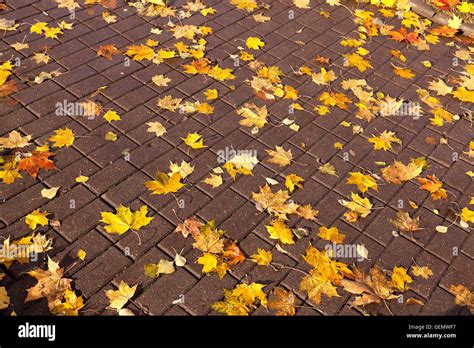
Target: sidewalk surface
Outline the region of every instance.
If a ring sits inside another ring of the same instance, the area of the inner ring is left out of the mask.
[[[297,7],[291,0],[270,1],[251,12],[238,8],[229,1],[205,0],[205,7],[217,10],[204,16],[200,9],[182,17],[137,15],[137,9],[121,1],[94,1],[88,6],[81,0],[72,20],[67,8],[58,8],[62,1],[10,0],[0,16],[21,25],[13,31],[2,31],[0,63],[19,62],[6,82],[16,90],[1,89],[5,96],[0,104],[0,136],[7,138],[12,131],[31,136],[28,152],[44,144],[60,129],[71,129],[76,137],[71,146],[54,147],[49,140],[55,170],[40,170],[36,179],[24,172],[10,184],[0,182],[0,235],[12,242],[33,233],[24,218],[33,211],[48,212],[49,223],[34,230],[54,240],[47,255],[64,268],[73,288],[85,301],[79,315],[113,315],[105,290],[117,290],[121,282],[138,286],[132,299],[125,306],[137,315],[217,315],[210,305],[223,299],[223,289],[231,289],[240,283],[263,283],[268,296],[278,286],[295,292],[298,315],[390,315],[384,303],[352,307],[354,296],[337,285],[338,296],[322,296],[319,305],[309,299],[299,284],[311,267],[302,259],[309,244],[321,250],[333,242],[320,238],[320,226],[335,227],[345,236],[344,245],[364,245],[369,254],[362,260],[345,255],[339,260],[367,271],[377,264],[389,274],[396,267],[404,267],[412,279],[401,300],[390,300],[390,311],[397,315],[451,315],[470,314],[467,308],[456,304],[450,285],[461,285],[474,290],[474,238],[466,209],[473,209],[474,182],[467,172],[472,171],[472,73],[472,43],[459,35],[449,37],[449,29],[433,35],[434,25],[422,31],[412,25],[407,32],[420,31],[419,39],[395,41],[390,34],[379,34],[382,21],[394,31],[401,29],[401,18],[382,13],[380,7],[346,0],[335,6],[312,0],[308,9]],[[194,239],[173,231],[183,221],[194,216],[203,222],[214,220],[226,239],[235,241],[248,260],[231,267],[221,280],[216,272],[203,273],[197,261],[204,253],[193,245]],[[258,210],[253,195],[267,184],[274,191],[289,189],[283,184],[290,173],[305,179],[289,195],[299,206],[309,204],[320,213],[314,221],[290,213],[285,224],[297,233],[290,232],[294,245],[271,238],[267,228],[277,217]],[[25,302],[27,290],[38,282],[25,272],[48,266],[44,254],[35,262],[0,265],[1,282],[10,297],[10,306],[2,313],[24,315],[49,314],[47,299]],[[120,204],[134,211],[145,205],[154,219],[145,227],[121,234],[107,233],[100,212],[115,212]],[[157,170],[168,174],[170,164],[187,161],[195,170],[183,180],[185,187],[168,194],[152,195],[144,183],[155,179]],[[182,65],[191,63],[194,57],[180,57],[175,43],[201,46],[206,39],[204,52],[210,65],[233,71],[234,79],[202,73],[192,74]],[[388,182],[380,170],[398,160],[405,165],[419,156],[427,160],[422,172],[399,184]],[[212,172],[224,164],[220,158],[245,150],[259,159],[250,176],[239,172],[233,180],[226,170]],[[187,259],[186,265],[154,279],[145,275],[144,265],[174,258],[177,252]],[[99,117],[57,115],[58,103],[76,104],[89,101],[103,107]],[[237,112],[250,103],[268,108],[267,120],[258,130],[238,123],[244,118]],[[351,201],[351,191],[371,200],[372,208],[369,215],[347,222],[349,210],[340,200]],[[132,45],[145,45],[155,51],[174,50],[175,56],[158,62],[126,54]],[[420,218],[420,230],[405,233],[391,223],[399,210]],[[72,29],[62,29],[55,40],[29,30],[34,22],[46,22],[52,29],[63,21],[74,24]],[[379,187],[363,192],[346,181],[352,171],[372,175]],[[212,34],[199,29],[192,41],[184,28],[182,38],[174,38],[171,25],[189,25],[212,28]],[[260,249],[272,251],[274,263],[285,267],[260,266],[248,259]],[[276,145],[291,151],[292,159],[286,166],[269,162]],[[385,131],[393,131],[396,137],[384,151],[368,140]],[[374,13],[378,35],[362,35],[364,11]],[[372,94],[373,118],[361,116],[362,92]],[[447,197],[431,186],[424,190],[419,179],[432,176],[441,181]],[[202,136],[205,148],[193,149],[181,140],[194,132]],[[183,99],[174,111],[158,106],[156,101],[167,96]],[[343,56],[356,52],[371,65],[361,71]],[[325,109],[321,94],[343,93],[349,101],[336,100]],[[426,266],[434,273],[427,279],[413,275],[411,266]],[[120,50],[109,59],[96,53],[107,44]],[[222,177],[223,183],[215,188],[202,181],[212,174]],[[162,136],[148,131],[150,122],[158,122],[167,130]],[[281,69],[281,76],[259,69],[255,61]],[[40,190],[60,187],[54,199],[43,198]],[[36,53],[47,53],[51,60],[37,64],[31,57]],[[247,48],[248,37],[260,38],[264,47]],[[61,72],[39,83],[33,81],[41,72]],[[116,111],[121,120],[108,122],[103,116],[109,110]],[[318,168],[329,162],[338,175],[325,174]],[[451,91],[428,88],[440,78]],[[252,315],[275,315],[274,311],[258,306]],[[257,73],[270,85],[250,86]],[[160,74],[170,81],[159,87],[151,79]],[[418,41],[426,38],[439,43],[425,42],[429,49],[421,50]],[[219,97],[208,100],[204,92],[216,89]],[[256,60],[243,61],[241,51],[251,53]],[[357,88],[354,79],[364,79],[369,87]],[[261,23],[252,17],[260,13],[271,18]],[[10,45],[27,42],[28,47],[17,51]],[[466,96],[453,94],[464,83]],[[417,93],[421,88],[441,104]],[[187,2],[173,1],[178,13]],[[103,12],[117,17],[107,24]],[[79,249],[87,252],[83,261],[77,257]],[[449,226],[446,233],[437,232],[437,226]],[[422,303],[405,304],[412,296]],[[266,177],[279,181],[275,186],[267,183]],[[90,178],[84,182],[75,181],[81,175]],[[334,71],[334,79],[320,72]],[[398,108],[405,108],[409,114],[397,113]],[[421,109],[419,118],[409,113]],[[353,82],[344,90],[343,80]]]

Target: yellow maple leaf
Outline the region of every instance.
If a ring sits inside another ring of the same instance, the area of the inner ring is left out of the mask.
[[[329,298],[334,297],[341,297],[338,293],[336,288],[329,279],[315,269],[311,269],[309,275],[305,276],[300,283],[300,290],[306,291],[310,300],[319,305],[321,301],[321,297],[323,294]]]
[[[217,89],[209,89],[205,91],[204,94],[205,95],[207,100],[213,100],[218,98],[218,93]]]
[[[271,251],[266,251],[260,248],[257,249],[257,254],[255,254],[251,255],[251,260],[259,265],[264,266],[269,266],[271,262],[273,257]]]
[[[116,214],[109,212],[101,212],[101,222],[106,223],[105,230],[109,233],[123,234],[130,229],[134,230],[138,230],[142,227],[148,225],[155,217],[147,217],[148,209],[146,205],[142,206],[138,211],[132,212],[129,207],[121,205],[116,209]]]
[[[350,67],[355,67],[361,72],[363,72],[368,69],[372,68],[372,66],[369,61],[365,60],[362,56],[356,53],[353,53],[349,54],[342,55],[344,56],[346,60],[345,59],[344,65]]]
[[[38,22],[32,25],[31,25],[30,29],[30,33],[42,34],[45,30],[47,27],[47,23],[45,22]]]
[[[3,166],[0,171],[0,179],[2,179],[3,183],[7,184],[7,185],[11,184],[18,178],[22,178],[22,176],[19,172],[17,168],[18,167],[16,161],[9,161],[11,162],[6,162]]]
[[[166,87],[171,80],[172,79],[168,78],[161,74],[162,75],[156,75],[152,77],[152,81],[156,86],[161,87]]]
[[[214,107],[207,103],[203,103],[198,101],[195,104],[196,110],[198,113],[207,114],[212,114],[214,111]]]
[[[403,78],[410,79],[412,79],[416,76],[410,69],[406,69],[398,67],[394,67],[393,70],[395,74]]]
[[[244,316],[248,315],[251,309],[257,307],[255,306],[257,299],[264,306],[266,306],[267,302],[266,294],[262,290],[265,285],[257,283],[253,283],[249,284],[238,284],[234,290],[228,290],[224,289],[224,300],[215,303],[210,307],[218,312],[224,313],[230,316]],[[230,0],[233,1],[242,1],[240,0]]]
[[[413,282],[412,278],[407,274],[407,270],[405,268],[401,267],[394,267],[391,279],[394,287],[401,291],[405,291],[408,290],[408,284]]]
[[[76,295],[75,291],[68,289],[66,289],[63,295],[63,298],[59,304],[55,304],[53,308],[52,307],[51,312],[56,315],[67,316],[77,316],[79,315],[78,311],[84,307],[84,301],[82,297]]]
[[[203,144],[203,140],[201,135],[197,133],[189,133],[186,138],[181,138],[184,142],[187,145],[193,149],[200,149],[205,148],[208,147]]]
[[[319,73],[311,73],[312,81],[318,85],[327,85],[331,82],[335,81],[337,77],[336,78],[335,72],[331,70],[327,71],[325,68],[321,68]]]
[[[227,80],[231,80],[235,79],[235,75],[233,75],[232,70],[233,69],[223,69],[218,66],[214,66],[208,75],[216,80],[221,81]]]
[[[458,87],[455,91],[451,93],[454,97],[463,102],[467,102],[474,103],[474,91],[467,90],[465,87]]]
[[[108,308],[115,309],[118,313],[125,305],[134,295],[137,289],[137,285],[131,287],[122,280],[119,285],[119,290],[105,290],[106,295],[109,300],[109,304]]]
[[[329,228],[323,226],[319,228],[319,232],[318,236],[324,240],[328,240],[336,244],[343,243],[346,236],[345,235],[340,233],[337,227],[333,227]]]
[[[178,173],[174,173],[170,176],[165,173],[158,171],[155,177],[155,180],[146,182],[145,185],[149,190],[153,191],[152,194],[155,195],[155,194],[160,195],[169,193],[173,193],[179,191],[185,185],[181,182],[182,176]]]
[[[310,2],[310,0],[293,0],[293,3],[296,7],[304,9],[308,9],[312,7],[309,6]]]
[[[352,102],[345,94],[336,92],[324,92],[320,95],[319,99],[324,105],[329,106],[336,106],[343,110],[347,109],[347,105],[345,104],[351,104]]]
[[[405,181],[411,180],[420,175],[426,163],[425,161],[418,161],[412,159],[407,166],[401,162],[395,160],[393,164],[388,166],[381,169],[382,175],[385,180],[391,183],[400,184]]]
[[[216,226],[215,221],[210,221],[201,228],[200,233],[195,236],[195,243],[192,243],[194,247],[206,253],[216,254],[220,254],[224,252],[224,241],[221,237],[224,231],[217,229]]]
[[[49,221],[47,217],[49,215],[50,215],[48,212],[44,211],[41,212],[40,209],[36,209],[25,217],[25,223],[33,230],[35,230],[38,225],[39,225],[43,226],[48,225]]]
[[[262,40],[257,37],[248,37],[246,41],[246,45],[249,49],[253,49],[258,50],[263,47],[265,46],[265,44]]]
[[[363,174],[360,172],[349,172],[350,176],[347,180],[347,184],[352,184],[357,185],[358,189],[363,193],[365,192],[370,188],[375,189],[373,190],[378,190],[378,188],[377,183],[375,178],[368,174]]]
[[[453,14],[451,18],[448,19],[448,26],[454,29],[460,29],[461,26],[463,22],[462,18],[458,16],[455,14]]]
[[[133,57],[133,60],[139,61],[144,59],[148,60],[152,60],[154,57],[155,53],[153,49],[147,46],[143,45],[130,45],[126,51],[126,55]]]
[[[72,130],[68,128],[63,128],[65,129],[59,129],[55,131],[55,135],[51,136],[48,140],[52,142],[53,142],[53,147],[58,147],[60,148],[66,146],[66,147],[70,147],[73,143],[75,139],[75,138],[74,134]]]
[[[268,111],[266,105],[259,107],[252,103],[245,103],[244,106],[237,110],[238,115],[242,116],[244,118],[238,122],[239,124],[247,127],[256,127],[257,130],[263,128],[268,122],[266,118],[268,117]]]
[[[464,207],[461,211],[460,217],[462,221],[473,223],[474,223],[474,211],[473,211],[466,207]]]
[[[374,137],[368,139],[368,141],[374,145],[374,149],[377,150],[382,150],[386,151],[392,148],[392,142],[394,142],[400,144],[403,142],[398,138],[396,137],[395,132],[385,130],[378,136],[372,136]]]
[[[300,183],[304,181],[304,179],[303,178],[295,174],[290,174],[286,176],[285,181],[285,186],[288,188],[289,192],[293,192],[295,188],[296,187],[303,188],[303,185]]]
[[[211,173],[208,177],[203,180],[203,182],[213,187],[214,188],[216,188],[222,185],[223,181],[222,176],[220,175],[213,174]]]
[[[326,115],[330,111],[328,107],[323,105],[319,105],[315,107],[314,110],[315,111],[321,116]]]
[[[233,6],[234,5],[239,9],[246,10],[247,12],[251,12],[257,8],[258,6],[257,2],[254,0],[230,0],[230,2]]]
[[[286,244],[294,244],[293,235],[293,234],[292,230],[288,228],[284,222],[280,220],[273,220],[270,226],[265,226],[270,235],[269,238],[279,240],[281,243]]]
[[[57,39],[59,34],[63,34],[63,32],[60,27],[54,28],[45,27],[44,30],[44,34],[46,38],[48,38]]]
[[[246,61],[251,61],[255,59],[254,55],[250,53],[245,51],[241,51],[239,55],[241,60]]]
[[[209,253],[205,253],[203,256],[199,257],[197,263],[203,265],[202,273],[206,273],[213,272],[217,267],[218,260],[216,255]]]
[[[412,266],[411,269],[413,275],[416,276],[421,277],[425,279],[428,279],[431,275],[432,277],[433,273],[431,269],[429,267],[425,266],[422,267],[418,266]]]
[[[176,52],[172,50],[166,50],[160,49],[156,54],[156,60],[161,61],[165,59],[169,59],[174,57],[176,56]]]
[[[170,95],[168,95],[157,100],[157,106],[164,109],[174,112],[180,107],[182,100],[181,98],[174,98]]]
[[[428,89],[429,89],[436,92],[438,96],[439,95],[444,96],[452,92],[453,88],[449,86],[441,79],[436,79],[438,80],[434,80],[430,81]]]
[[[325,164],[320,166],[318,169],[319,172],[333,176],[338,177],[338,174],[336,169],[335,166],[329,162]]]
[[[368,216],[371,212],[372,206],[373,206],[369,199],[360,197],[358,193],[351,193],[351,201],[340,200],[339,203],[350,210],[345,215],[346,220],[350,222],[355,222],[360,217],[364,217]]]
[[[116,111],[108,110],[103,116],[103,117],[106,121],[110,123],[113,121],[117,121],[121,120],[121,118]]]
[[[180,164],[174,163],[170,161],[170,167],[169,165],[170,172],[168,173],[169,177],[175,173],[179,173],[180,174],[182,178],[184,178],[190,175],[194,172],[194,166],[192,166],[187,162],[183,160],[182,160]]]
[[[280,146],[276,146],[274,150],[266,150],[266,151],[271,157],[268,161],[268,162],[276,164],[281,167],[291,164],[293,157],[291,150],[284,150],[284,148]]]

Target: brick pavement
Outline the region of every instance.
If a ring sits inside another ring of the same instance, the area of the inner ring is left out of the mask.
[[[96,54],[98,47],[112,43],[122,50],[148,39],[152,27],[166,28],[168,18],[140,17],[136,10],[120,1],[110,12],[117,17],[116,23],[107,25],[101,15],[106,9],[98,4],[77,9],[74,28],[55,40],[29,34],[26,24],[16,31],[4,33],[1,40],[2,58],[19,57],[24,63],[13,71],[18,90],[0,108],[0,137],[14,130],[33,135],[34,144],[42,145],[56,128],[69,127],[77,135],[73,146],[57,150],[54,158],[58,171],[40,171],[37,180],[25,175],[10,185],[0,184],[0,218],[1,236],[16,239],[30,233],[24,222],[25,215],[38,208],[49,211],[62,225],[38,229],[54,240],[54,247],[48,254],[64,268],[86,301],[84,315],[97,314],[112,315],[104,290],[117,288],[120,281],[139,285],[134,301],[127,306],[137,314],[168,315],[215,315],[209,306],[222,298],[222,288],[231,288],[246,279],[267,284],[266,293],[278,285],[294,290],[300,304],[308,304],[307,294],[299,289],[300,273],[294,270],[265,268],[247,262],[231,267],[230,273],[220,280],[216,274],[204,275],[196,261],[200,255],[189,240],[172,231],[180,221],[195,215],[206,221],[214,219],[227,237],[236,240],[246,256],[255,253],[258,247],[272,251],[276,262],[292,267],[307,268],[301,256],[309,242],[323,248],[324,242],[315,234],[319,226],[338,226],[350,243],[364,244],[369,251],[369,259],[357,264],[367,270],[376,263],[389,270],[396,266],[428,265],[435,274],[429,279],[414,278],[409,294],[427,303],[423,306],[394,303],[390,307],[395,314],[467,314],[467,309],[455,305],[449,286],[455,283],[474,289],[474,237],[470,231],[453,225],[446,234],[436,233],[435,227],[443,223],[448,204],[435,202],[413,180],[401,185],[386,185],[367,194],[378,209],[357,223],[347,223],[342,216],[346,209],[337,203],[339,199],[349,199],[351,188],[345,184],[347,174],[360,168],[373,172],[380,170],[374,163],[425,156],[430,166],[423,174],[436,174],[461,207],[466,206],[474,192],[474,182],[464,173],[472,169],[472,159],[463,154],[473,136],[472,125],[464,118],[442,127],[433,127],[425,114],[421,119],[378,117],[369,124],[354,117],[355,106],[343,111],[332,107],[330,115],[318,116],[310,112],[296,111],[296,119],[301,128],[297,133],[287,127],[266,126],[256,135],[240,125],[235,110],[247,102],[261,103],[245,80],[254,75],[245,65],[234,69],[231,57],[249,36],[261,37],[266,44],[262,50],[252,52],[259,61],[280,66],[284,74],[283,80],[307,97],[297,101],[308,110],[312,110],[320,93],[325,90],[304,77],[292,74],[292,70],[304,65],[319,68],[312,59],[318,55],[332,58],[330,68],[345,78],[365,78],[375,91],[410,100],[417,98],[417,84],[425,88],[431,76],[444,77],[451,73],[449,60],[455,48],[441,44],[433,45],[430,51],[421,51],[376,35],[367,46],[373,68],[363,73],[345,66],[341,54],[350,51],[337,42],[356,31],[357,25],[344,7],[331,7],[322,1],[312,1],[312,9],[298,9],[288,0],[267,2],[271,7],[264,11],[272,20],[258,24],[244,11],[238,10],[227,1],[205,0],[217,13],[206,17],[197,13],[183,20],[184,24],[204,25],[213,28],[214,33],[207,37],[207,56],[219,62],[222,67],[233,68],[236,80],[220,81],[198,75],[191,77],[182,71],[183,59],[174,58],[157,65],[144,61],[132,61],[126,66],[122,56],[108,60]],[[268,176],[281,180],[291,172],[305,178],[304,189],[293,192],[292,199],[301,204],[311,203],[320,212],[317,222],[290,220],[292,225],[308,227],[310,235],[285,248],[287,255],[277,251],[265,228],[269,221],[268,215],[258,213],[251,198]],[[226,148],[256,150],[260,161],[252,176],[239,176],[215,189],[201,182],[217,164],[217,152]],[[2,267],[6,275],[1,284],[7,288],[14,311],[18,314],[48,314],[46,300],[24,303],[27,288],[36,282],[24,272],[44,264],[41,260],[35,263]],[[146,203],[155,219],[139,234],[110,235],[100,227],[100,211],[113,211],[120,203],[135,209]],[[50,0],[8,0],[9,9],[0,14],[21,23],[69,21],[69,13]],[[196,169],[188,178],[185,192],[152,197],[143,184],[173,161],[189,161]],[[101,117],[93,119],[55,116],[56,101],[82,101],[103,86],[108,86],[93,98],[106,108],[116,110],[123,120],[109,124]],[[202,92],[210,88],[219,89],[219,98],[210,102],[215,109],[211,117],[200,114],[182,115],[158,109],[155,99],[169,94],[186,99],[202,100]],[[405,235],[393,236],[390,222],[399,208],[399,201],[415,201],[424,229],[414,239]],[[300,308],[296,315],[361,315],[362,311],[349,307],[350,295],[341,291],[341,297],[323,300],[316,309]],[[170,259],[182,249],[188,263],[174,273],[153,279],[144,275],[143,266],[163,258]],[[404,143],[388,151],[373,151],[366,138],[383,130],[394,130]],[[401,50],[407,57],[407,64],[417,75],[413,81],[395,77],[390,67],[390,49]],[[292,150],[295,162],[282,169],[265,161],[266,151],[276,145]],[[189,151],[179,139],[192,131],[202,134],[208,149]],[[274,124],[288,117],[288,100],[267,103]],[[62,75],[37,85],[28,81],[40,71],[62,70]],[[166,125],[167,131],[160,139],[146,132],[146,122],[158,121]],[[47,46],[51,61],[38,67],[27,58]],[[318,161],[330,162],[337,168],[338,178],[318,172]],[[61,186],[58,196],[50,201],[40,196],[40,189]],[[158,73],[173,80],[168,87],[157,87],[149,81]],[[365,133],[357,134],[339,125],[344,121],[363,125]],[[158,39],[163,46],[170,47],[176,40],[164,30]],[[30,48],[17,52],[8,45],[24,40]],[[447,109],[455,113],[464,113],[457,102],[449,102]],[[119,135],[116,142],[105,141],[103,137],[109,130]],[[86,260],[78,263],[75,255],[80,248],[87,252]],[[89,176],[90,180],[81,185],[74,180],[79,175]],[[383,306],[374,307],[371,313],[389,314]],[[429,71],[419,63],[426,60],[434,63]],[[335,141],[345,144],[343,151],[333,148]],[[330,18],[322,18],[319,11],[329,11]],[[270,314],[260,307],[254,315]],[[459,159],[453,163],[452,152],[460,153]],[[173,304],[182,294],[185,302]],[[434,137],[436,142],[426,143],[426,137]],[[443,136],[450,146],[438,143]],[[393,25],[400,21],[394,17],[388,21]],[[176,1],[174,5],[179,8],[185,1]],[[351,152],[348,160],[343,152]]]

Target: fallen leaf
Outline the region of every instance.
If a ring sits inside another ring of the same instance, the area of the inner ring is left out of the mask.
[[[49,221],[47,217],[47,216],[51,214],[45,211],[40,211],[40,209],[36,209],[25,217],[25,222],[32,230],[36,229],[38,225],[44,226],[48,225]]]
[[[42,197],[49,199],[53,199],[56,195],[60,187],[53,187],[49,189],[42,189],[41,192]]]
[[[116,209],[116,214],[109,212],[101,212],[102,219],[100,221],[106,224],[105,229],[108,233],[115,233],[120,235],[124,233],[131,229],[136,231],[147,225],[155,218],[146,216],[148,212],[148,208],[146,205],[142,206],[138,211],[132,212],[129,207],[121,205]]]
[[[290,291],[287,291],[281,287],[277,287],[273,292],[273,298],[268,300],[268,308],[276,311],[276,315],[281,316],[294,316],[296,312],[295,309],[296,296]]]
[[[119,290],[106,290],[105,293],[108,299],[109,299],[109,303],[108,308],[115,309],[118,313],[129,300],[131,300],[135,293],[137,288],[137,285],[131,287],[122,280],[119,285]]]

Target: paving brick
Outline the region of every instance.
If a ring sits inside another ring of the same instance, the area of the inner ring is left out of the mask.
[[[150,285],[154,280],[154,279],[145,275],[144,270],[145,265],[151,263],[158,263],[162,259],[170,260],[170,257],[162,252],[158,248],[152,247],[152,248],[119,274],[118,273],[112,282],[117,286],[123,281],[128,284],[138,284],[140,288],[144,288]]]
[[[392,241],[384,252],[381,256],[380,264],[385,268],[391,270],[395,266],[399,267],[403,267],[408,268],[412,263],[412,261],[421,250],[417,245],[406,239],[402,237],[397,237]]]
[[[146,175],[141,172],[137,172],[132,175],[113,188],[108,191],[103,195],[104,199],[115,206],[128,203],[132,201],[147,190],[145,186],[145,182],[151,180]]]
[[[100,219],[100,212],[105,211],[108,207],[104,202],[99,199],[96,199],[83,208],[79,210],[65,219],[61,222],[61,226],[56,229],[64,238],[70,242],[75,240],[89,231],[95,227]]]
[[[193,286],[191,290],[185,293],[185,302],[182,306],[193,315],[204,315],[208,313],[212,304],[222,299],[223,295],[223,289],[232,289],[238,282],[227,274],[220,282],[217,274],[206,276],[201,279]]]
[[[136,299],[136,302],[148,308],[151,315],[158,315],[163,313],[172,306],[172,302],[176,300],[196,283],[196,279],[186,271],[181,268],[174,273],[172,277],[161,277],[145,290],[143,294]],[[159,297],[159,301],[155,300]]]
[[[138,259],[141,255],[154,246],[165,236],[172,232],[174,230],[174,226],[161,217],[156,215],[149,225],[140,229],[137,233],[131,233],[122,238],[117,244],[127,255],[134,259]],[[153,215],[150,211],[149,216]]]
[[[450,294],[446,291],[438,287],[437,287],[430,298],[427,302],[423,307],[421,313],[423,315],[459,315],[461,308],[454,304],[454,296]]]
[[[89,297],[95,293],[112,280],[114,276],[128,266],[131,262],[124,254],[114,247],[111,247],[84,267],[78,272],[75,275],[76,279],[75,284],[76,288],[82,292],[85,295]],[[114,260],[114,262],[110,262],[110,260]]]
[[[225,220],[236,208],[242,205],[245,201],[244,199],[234,192],[230,190],[227,190],[212,201],[199,210],[198,214],[204,219],[208,221],[215,219],[218,224]]]

